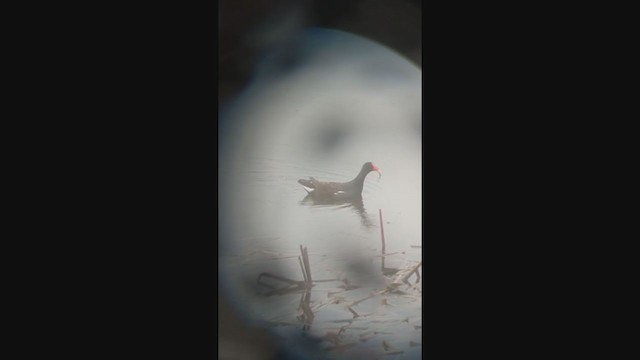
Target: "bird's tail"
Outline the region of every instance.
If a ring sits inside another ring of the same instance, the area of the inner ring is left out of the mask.
[[[299,178],[298,183],[299,183],[304,186],[310,188],[315,188],[315,186],[312,180],[300,179]]]
[[[305,179],[299,179],[298,182],[299,183],[302,185],[307,193],[311,193],[310,189],[315,189],[314,179],[307,180]]]

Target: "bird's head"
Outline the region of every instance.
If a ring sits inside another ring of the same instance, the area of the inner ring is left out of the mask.
[[[376,165],[371,162],[368,162],[363,165],[363,170],[367,172],[367,173],[373,171],[377,172],[379,174],[379,178],[381,177],[381,173],[380,169]]]

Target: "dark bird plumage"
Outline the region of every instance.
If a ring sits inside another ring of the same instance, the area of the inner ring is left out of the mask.
[[[336,198],[354,198],[361,197],[364,181],[366,177],[370,172],[375,171],[381,175],[380,170],[377,166],[370,162],[366,162],[362,167],[359,174],[351,181],[342,183],[334,182],[322,182],[312,177],[308,179],[299,179],[298,182],[305,187],[305,189],[310,195],[315,197]]]

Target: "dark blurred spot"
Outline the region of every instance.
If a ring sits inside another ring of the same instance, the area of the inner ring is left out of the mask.
[[[302,140],[306,141],[307,146],[311,145],[311,148],[317,156],[328,156],[337,151],[348,142],[350,137],[354,134],[355,130],[351,119],[344,108],[334,105],[330,112],[326,112],[311,122],[308,131]]]
[[[333,124],[321,132],[318,137],[319,142],[323,151],[328,152],[335,151],[344,142],[347,137],[347,128],[338,124]]]
[[[359,287],[374,287],[382,285],[382,279],[379,273],[380,265],[374,262],[371,258],[358,257],[354,257],[349,260],[346,270],[346,276],[350,283],[358,286]]]
[[[363,258],[361,259],[353,259],[350,263],[347,269],[353,273],[351,274],[355,274],[361,277],[365,277],[369,275],[370,269],[370,262]]]

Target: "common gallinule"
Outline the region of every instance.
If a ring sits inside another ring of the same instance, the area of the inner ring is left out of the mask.
[[[370,162],[366,162],[362,167],[359,174],[352,180],[344,183],[332,182],[321,182],[312,177],[308,179],[299,179],[298,182],[305,187],[305,189],[311,196],[318,197],[341,198],[356,198],[360,197],[363,189],[363,184],[366,177],[370,172],[375,171],[381,176],[380,170],[377,166]]]

